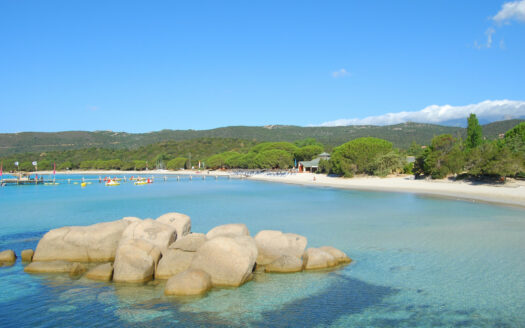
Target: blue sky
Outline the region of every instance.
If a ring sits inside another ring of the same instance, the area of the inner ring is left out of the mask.
[[[525,115],[525,10],[525,0],[513,2],[497,1],[274,1],[187,1],[30,1],[2,0],[0,5],[0,132],[83,130],[105,130],[143,132],[165,129],[205,129],[223,126],[281,124],[304,125],[334,124],[342,118],[358,124],[364,119],[392,113],[419,111],[432,105],[439,109],[484,104],[492,107],[492,101],[509,100],[504,110]],[[501,107],[489,110],[499,112]]]

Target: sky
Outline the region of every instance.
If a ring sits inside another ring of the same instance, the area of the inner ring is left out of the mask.
[[[0,133],[28,131],[101,130],[145,132],[167,129],[205,129],[236,125],[257,126],[275,124],[307,126],[361,124],[389,124],[410,121],[446,122],[465,117],[472,111],[488,120],[525,116],[525,0],[513,1],[349,1],[39,1],[0,0]]]

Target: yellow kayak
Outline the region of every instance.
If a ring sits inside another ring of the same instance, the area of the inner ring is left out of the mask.
[[[138,181],[133,184],[138,185],[145,185],[149,183],[146,181]]]
[[[108,181],[110,182],[106,182],[106,186],[117,186],[121,184],[115,181]]]

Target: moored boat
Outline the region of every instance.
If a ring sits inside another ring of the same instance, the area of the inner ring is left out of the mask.
[[[116,186],[120,185],[120,183],[116,181],[112,180],[108,180],[105,185],[108,186]]]

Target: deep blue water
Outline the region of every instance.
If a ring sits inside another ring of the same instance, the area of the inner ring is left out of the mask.
[[[0,327],[71,327],[75,326],[124,327],[266,326],[279,327],[355,326],[360,327],[525,327],[525,211],[517,208],[417,196],[413,194],[368,192],[315,188],[222,178],[202,180],[198,179],[177,181],[172,176],[169,181],[139,187],[126,182],[117,187],[106,187],[96,182],[82,189],[79,185],[63,183],[57,186],[12,186],[0,188],[0,250],[13,249],[19,254],[22,249],[35,248],[39,238],[50,229],[67,225],[83,225],[119,219],[125,216],[156,217],[171,210],[191,215],[194,232],[206,232],[215,225],[236,222],[246,222],[253,236],[261,229],[275,229],[302,234],[308,238],[309,246],[332,245],[345,251],[356,262],[341,269],[329,272],[289,274],[257,274],[254,280],[237,289],[214,289],[205,298],[183,299],[164,297],[162,282],[152,282],[143,287],[92,282],[84,278],[73,280],[67,275],[30,275],[24,273],[22,263],[0,268]]]

